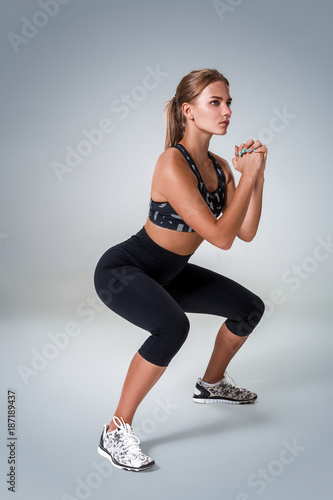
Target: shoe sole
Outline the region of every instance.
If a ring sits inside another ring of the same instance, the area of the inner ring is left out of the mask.
[[[218,403],[235,404],[254,404],[256,400],[244,401],[229,400],[223,399],[213,399],[201,398],[197,398],[193,397],[192,399],[195,403],[204,404],[214,404]]]
[[[154,466],[155,462],[153,461],[147,465],[140,468],[137,468],[120,464],[114,459],[112,457],[109,453],[99,446],[98,446],[97,450],[100,455],[109,460],[113,466],[119,469],[121,469],[135,472],[139,472],[144,471]]]

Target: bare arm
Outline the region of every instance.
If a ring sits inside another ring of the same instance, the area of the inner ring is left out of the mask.
[[[244,241],[250,242],[255,236],[258,228],[261,215],[262,205],[263,192],[264,180],[263,176],[256,180],[247,212],[247,213],[237,236]]]
[[[221,217],[217,220],[201,196],[197,188],[197,179],[180,156],[177,150],[171,148],[163,153],[158,160],[155,171],[153,176],[158,176],[159,193],[166,199],[185,222],[195,230],[200,236],[219,248],[229,249],[240,230],[246,216],[252,197],[259,171],[262,167],[263,155],[259,153],[248,154],[238,159],[238,166],[242,168],[242,175],[238,185],[229,201],[228,206]]]
[[[249,155],[257,146],[257,151],[262,151],[264,156],[264,161],[256,179],[253,189],[251,197],[245,217],[237,235],[241,239],[248,242],[253,239],[257,231],[261,215],[264,180],[264,172],[267,155],[267,150],[265,146],[259,147],[259,143],[258,141],[251,146]],[[226,161],[218,157],[219,160],[225,171],[227,179],[225,198],[225,209],[229,206],[236,190],[234,178],[233,174],[229,165]],[[238,153],[243,147],[248,148],[248,144],[241,144],[240,148],[236,147],[235,156],[233,163],[236,169],[242,171],[242,167],[238,165]]]

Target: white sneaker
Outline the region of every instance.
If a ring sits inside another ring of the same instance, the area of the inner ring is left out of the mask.
[[[108,427],[105,423],[98,448],[98,453],[111,461],[112,465],[118,468],[133,471],[142,471],[151,467],[155,464],[154,460],[143,453],[139,446],[140,440],[134,434],[130,425],[124,422],[125,421],[114,416],[113,421],[118,428],[112,432],[108,432]]]
[[[225,371],[225,375],[222,380],[212,386],[207,386],[202,383],[203,382],[201,378],[198,379],[196,384],[195,391],[192,398],[195,403],[221,403],[244,404],[254,403],[258,395],[246,389],[238,387],[228,374]],[[228,382],[227,377],[232,381],[233,382]]]

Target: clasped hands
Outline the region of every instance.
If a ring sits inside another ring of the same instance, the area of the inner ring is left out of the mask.
[[[258,140],[249,139],[246,143],[241,143],[239,146],[235,145],[235,156],[232,160],[235,169],[241,173],[247,171],[255,174],[257,178],[263,177],[264,172],[266,163],[268,148]],[[250,156],[253,157],[249,162]]]

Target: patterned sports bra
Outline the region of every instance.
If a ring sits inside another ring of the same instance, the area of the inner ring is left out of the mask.
[[[223,171],[212,154],[208,152],[209,157],[212,161],[214,167],[217,174],[218,182],[218,188],[212,192],[208,191],[203,181],[198,169],[190,155],[183,145],[179,144],[172,146],[179,150],[187,161],[189,166],[196,176],[198,180],[198,190],[206,203],[216,218],[221,214],[223,205],[225,181],[225,176]],[[194,230],[183,221],[183,219],[179,216],[168,202],[156,202],[150,199],[149,214],[149,219],[155,224],[162,227],[182,232],[194,232]]]

